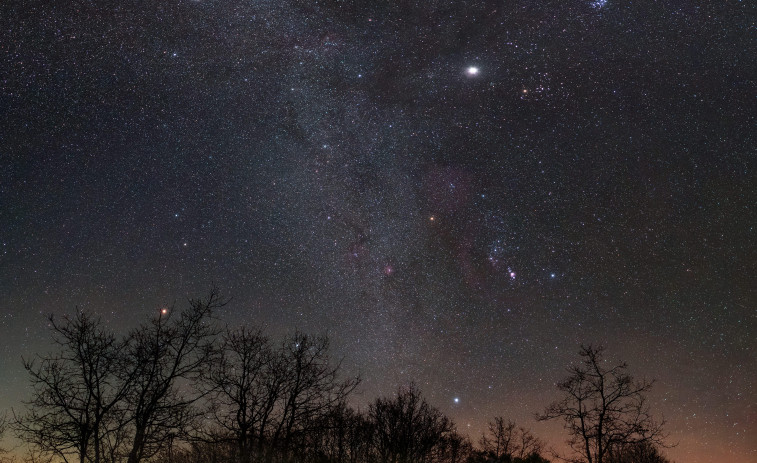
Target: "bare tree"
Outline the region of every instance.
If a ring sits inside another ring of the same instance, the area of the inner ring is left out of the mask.
[[[544,445],[543,441],[537,437],[528,429],[522,426],[518,428],[519,442],[517,452],[517,458],[521,460],[525,460],[530,456],[537,454],[540,454]]]
[[[8,421],[5,414],[0,415],[0,442],[2,442],[5,436],[5,434],[8,428]],[[9,452],[3,447],[0,447],[0,463],[5,463],[11,461],[3,457]]]
[[[337,410],[338,418],[338,424],[331,427],[332,433],[336,435],[332,442],[336,441],[336,451],[332,451],[331,455],[336,454],[340,456],[333,461],[348,463],[366,463],[374,460],[373,455],[374,453],[371,444],[374,428],[373,424],[365,414],[348,407],[346,405]]]
[[[32,393],[30,398],[26,403],[26,412],[15,418],[14,427],[18,436],[45,455],[53,455],[67,462],[72,461],[101,463],[114,461],[114,449],[124,423],[119,405],[126,394],[132,379],[128,374],[124,375],[121,353],[125,343],[117,339],[111,332],[104,329],[100,320],[84,312],[78,312],[71,318],[64,318],[63,324],[50,317],[50,322],[54,344],[61,349],[60,353],[37,357],[31,360],[24,360],[24,367],[30,376]]]
[[[482,436],[480,442],[481,448],[486,452],[491,454],[497,461],[501,461],[505,457],[515,453],[515,447],[517,440],[516,431],[517,433],[516,425],[513,421],[507,420],[499,416],[492,421],[488,423],[488,432]]]
[[[359,378],[339,379],[340,363],[332,363],[328,351],[330,342],[324,337],[312,337],[299,332],[287,338],[278,349],[273,349],[268,339],[259,332],[242,328],[225,333],[219,355],[204,381],[209,389],[210,409],[215,428],[210,437],[213,442],[233,442],[237,460],[244,463],[254,460],[267,460],[297,458],[301,460],[307,455],[321,451],[326,440],[334,436],[329,427],[338,425],[346,398],[358,384]]]
[[[543,414],[536,416],[540,420],[562,419],[570,435],[569,443],[574,452],[574,457],[569,461],[591,463],[606,463],[608,455],[615,449],[627,445],[643,444],[664,445],[663,422],[656,421],[651,415],[645,396],[652,386],[652,382],[635,380],[627,373],[628,367],[624,362],[608,368],[602,357],[603,349],[583,346],[580,351],[581,364],[568,369],[570,375],[556,386],[564,394],[564,398],[551,404]]]
[[[469,438],[465,437],[454,430],[443,437],[434,460],[440,463],[457,463],[467,461],[472,452],[473,448]]]
[[[444,442],[445,437],[449,436],[454,430],[452,422],[441,412],[427,403],[415,385],[411,385],[407,388],[399,390],[396,397],[376,400],[369,408],[368,415],[374,427],[374,439],[373,444],[380,463],[422,463],[431,461]]]
[[[239,461],[245,463],[251,461],[254,452],[260,450],[265,438],[269,420],[274,409],[282,387],[283,380],[277,372],[275,355],[267,338],[260,331],[253,331],[243,327],[234,331],[229,331],[224,335],[218,359],[211,366],[207,381],[212,390],[211,411],[214,421],[220,428],[218,433],[221,440],[228,436],[233,441]]]
[[[313,337],[300,332],[296,333],[282,343],[279,374],[283,374],[283,384],[278,408],[277,421],[272,428],[271,445],[281,451],[284,456],[302,445],[302,438],[318,424],[319,418],[330,414],[335,408],[340,407],[348,396],[359,385],[360,379],[356,377],[343,380],[339,379],[340,363],[332,364],[329,354],[329,340],[325,337]]]
[[[60,352],[23,361],[31,382],[31,397],[25,404],[25,411],[14,416],[13,427],[17,435],[28,444],[35,460],[53,458],[67,462],[108,463],[126,460],[130,463],[137,463],[174,442],[194,416],[193,404],[202,395],[192,387],[213,356],[216,329],[211,320],[212,311],[224,305],[214,288],[206,299],[190,301],[190,307],[176,316],[165,310],[150,323],[144,325],[119,339],[97,319],[81,311],[60,323],[51,316],[50,323],[54,345]]]
[[[306,436],[307,440],[306,445],[308,455],[301,461],[311,461],[337,463],[367,462],[367,446],[370,434],[367,429],[365,417],[350,407],[343,403],[333,408],[330,413],[320,417],[316,425],[311,427]]]
[[[488,429],[480,441],[481,449],[487,454],[489,458],[497,462],[526,460],[529,456],[540,453],[544,443],[538,438],[528,429],[522,426],[518,427],[515,422],[499,416],[488,424]]]
[[[131,436],[128,448],[128,463],[137,463],[154,455],[178,436],[183,434],[195,415],[192,406],[202,394],[193,393],[190,386],[208,367],[214,353],[214,340],[218,332],[211,320],[212,312],[225,304],[214,287],[205,299],[190,299],[190,306],[175,317],[168,311],[164,310],[150,323],[142,326],[131,333],[128,354],[130,367],[135,373],[135,379],[127,397]]]

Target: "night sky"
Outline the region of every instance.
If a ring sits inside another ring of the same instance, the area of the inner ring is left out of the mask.
[[[2,2],[0,21],[0,410],[18,409],[27,384],[20,357],[48,350],[47,316],[81,308],[100,314],[117,330],[149,319],[159,307],[205,294],[214,282],[232,301],[219,315],[222,323],[262,325],[275,337],[296,329],[329,335],[346,371],[363,375],[357,406],[415,380],[427,397],[476,441],[487,420],[498,414],[517,420],[559,450],[567,436],[559,423],[536,423],[532,415],[560,396],[555,387],[583,343],[605,344],[610,360],[627,360],[634,375],[658,380],[649,399],[678,446],[665,452],[679,463],[757,463],[757,255],[755,244],[757,189],[755,4],[750,1],[511,0],[503,1],[171,0],[140,2]]]

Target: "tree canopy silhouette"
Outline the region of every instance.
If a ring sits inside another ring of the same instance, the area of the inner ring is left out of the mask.
[[[621,363],[608,367],[604,360],[602,347],[582,346],[580,351],[581,363],[569,369],[569,376],[556,385],[563,394],[563,398],[549,405],[543,414],[537,416],[539,420],[561,419],[570,435],[569,444],[575,453],[570,461],[588,463],[608,463],[610,456],[629,446],[641,445],[648,446],[664,445],[666,436],[663,430],[664,421],[658,421],[653,418],[645,394],[651,389],[653,382],[643,380],[637,381],[629,374],[627,363]]]
[[[120,340],[104,328],[101,320],[83,312],[77,312],[72,318],[64,318],[62,323],[50,316],[50,322],[54,344],[61,350],[57,353],[24,360],[24,367],[30,376],[32,396],[26,403],[26,412],[15,417],[14,427],[19,437],[35,446],[44,453],[52,455],[67,461],[72,457],[81,462],[90,461],[97,463],[115,461],[115,454],[123,436],[121,431],[124,425],[123,402],[134,380],[134,374],[126,365],[122,354],[129,340]]]

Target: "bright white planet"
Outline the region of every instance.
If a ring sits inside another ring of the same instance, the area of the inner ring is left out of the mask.
[[[466,69],[466,73],[470,76],[474,76],[478,74],[479,72],[479,68],[474,66],[471,66]]]

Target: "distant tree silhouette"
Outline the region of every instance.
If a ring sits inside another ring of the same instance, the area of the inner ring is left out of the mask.
[[[493,463],[505,463],[531,461],[538,461],[543,444],[531,431],[526,428],[517,426],[515,422],[501,417],[495,417],[488,425],[487,431],[480,441],[481,450],[483,454],[480,458]]]
[[[516,424],[509,420],[505,421],[504,417],[495,417],[493,421],[489,422],[487,433],[482,436],[480,443],[483,450],[491,455],[495,461],[504,461],[505,456],[510,456],[514,453],[517,440],[516,432],[517,434]]]
[[[101,320],[83,312],[78,312],[73,316],[60,322],[50,316],[50,325],[53,335],[53,343],[61,349],[59,353],[24,360],[24,367],[30,376],[31,386],[31,398],[25,403],[27,411],[15,418],[14,427],[18,436],[44,454],[53,455],[66,461],[71,459],[96,463],[116,461],[118,449],[124,436],[122,431],[124,424],[122,405],[133,379],[120,354],[127,344],[103,328]]]
[[[550,463],[550,460],[546,459],[538,453],[532,453],[522,458],[518,457],[514,458],[512,463]]]
[[[521,426],[518,429],[519,444],[518,444],[516,460],[526,461],[534,456],[538,456],[542,450],[544,443],[529,430]]]
[[[652,382],[635,380],[628,373],[627,364],[623,363],[608,367],[602,358],[603,348],[581,346],[582,363],[569,369],[570,375],[556,386],[564,394],[563,398],[547,407],[544,413],[538,416],[539,420],[561,419],[570,434],[569,444],[575,452],[572,461],[590,463],[609,463],[608,458],[617,450],[636,445],[662,445],[664,440],[663,424],[652,417],[645,396],[652,386]]]
[[[379,398],[369,407],[368,416],[374,428],[373,443],[378,461],[382,463],[423,463],[432,461],[454,429],[453,423],[441,412],[427,403],[416,386],[412,383],[409,387],[400,389],[394,398]]]
[[[434,460],[440,463],[456,463],[463,462],[468,460],[473,451],[473,446],[468,438],[454,430],[443,437],[438,449],[436,457]]]
[[[668,459],[661,454],[659,448],[652,443],[648,442],[641,442],[615,446],[611,451],[605,461],[607,463],[671,463]]]

